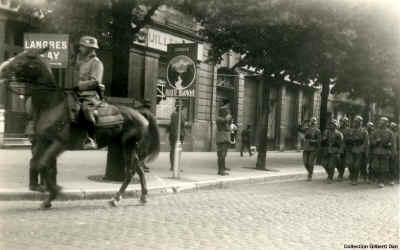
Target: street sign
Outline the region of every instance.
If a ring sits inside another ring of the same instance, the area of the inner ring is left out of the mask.
[[[186,89],[191,88],[194,81],[196,77],[196,64],[192,59],[187,56],[183,55],[179,55],[172,58],[169,62],[167,68],[167,80],[170,86],[171,87],[178,90],[182,90]]]
[[[24,33],[24,49],[42,49],[47,47],[50,49],[42,56],[48,60],[50,67],[55,68],[66,68],[68,64],[69,39],[69,36],[65,34],[52,34],[30,33]]]

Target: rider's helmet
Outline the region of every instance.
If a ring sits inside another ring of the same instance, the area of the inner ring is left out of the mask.
[[[86,47],[92,48],[99,49],[98,42],[96,38],[91,36],[82,36],[80,39],[79,44]]]

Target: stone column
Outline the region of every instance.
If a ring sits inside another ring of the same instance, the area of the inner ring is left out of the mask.
[[[151,101],[151,105],[152,105],[151,111],[155,114],[156,108],[156,93],[157,83],[159,71],[159,59],[160,55],[152,52],[146,51],[145,54],[144,75],[144,87],[143,85],[144,93],[144,98],[148,99]]]
[[[280,88],[279,95],[279,102],[278,106],[279,118],[277,122],[279,123],[279,130],[278,147],[280,151],[284,151],[285,149],[285,139],[286,135],[285,131],[286,131],[288,125],[287,118],[287,114],[284,113],[286,109],[286,85],[282,85]]]
[[[301,118],[302,120],[301,113],[302,115],[303,97],[303,91],[301,88],[298,90],[297,112],[297,125],[300,125],[302,122]],[[300,133],[297,133],[297,139],[296,148],[299,152],[301,149],[301,138]]]
[[[6,18],[4,17],[0,14],[0,62],[3,62],[5,59],[5,47],[6,25]]]
[[[144,82],[145,54],[144,50],[141,50],[136,48],[132,48],[130,51],[129,65],[128,86],[128,97],[132,97],[138,100],[142,99],[144,95],[143,82]]]

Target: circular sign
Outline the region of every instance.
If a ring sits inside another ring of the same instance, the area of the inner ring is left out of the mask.
[[[194,61],[189,57],[184,55],[180,55],[172,58],[169,62],[167,68],[167,80],[170,86],[175,89],[180,90],[186,89],[190,87],[194,81],[196,76],[196,65]]]

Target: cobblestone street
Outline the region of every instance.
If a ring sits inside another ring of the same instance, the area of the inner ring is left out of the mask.
[[[104,200],[54,202],[55,208],[49,211],[38,210],[39,203],[30,201],[10,202],[0,202],[0,218],[0,249],[6,250],[27,249],[345,249],[344,244],[386,244],[399,245],[399,210],[399,186],[378,189],[375,185],[362,184],[355,187],[346,182],[327,185],[320,179],[310,183],[302,181],[246,185],[239,185],[233,188],[206,190],[170,195],[151,197],[147,205],[141,207],[135,199],[126,199],[116,208],[109,208]]]

